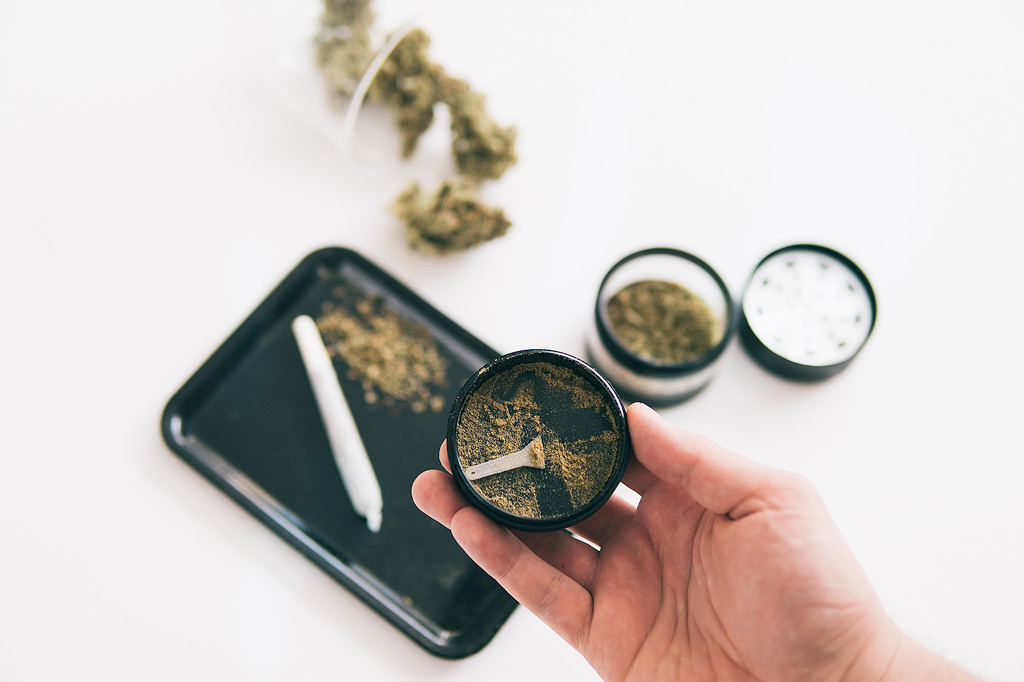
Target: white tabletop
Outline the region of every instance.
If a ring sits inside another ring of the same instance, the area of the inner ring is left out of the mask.
[[[878,294],[879,322],[865,349],[847,370],[823,384],[794,384],[765,373],[733,342],[712,385],[693,400],[661,412],[674,423],[706,433],[731,448],[813,479],[895,620],[920,640],[994,680],[1017,679],[1024,670],[1024,514],[1021,510],[1020,386],[1024,385],[1018,265],[1024,212],[1024,4],[1007,2],[731,3],[646,3],[638,15],[621,3],[534,2],[469,14],[448,28],[487,27],[486,37],[462,30],[444,64],[488,95],[496,117],[520,128],[520,163],[485,191],[515,222],[507,236],[464,254],[442,258],[410,251],[386,205],[414,177],[430,185],[445,166],[444,130],[433,130],[414,161],[402,165],[385,130],[383,156],[369,162],[343,152],[300,45],[315,8],[279,2],[4,2],[0,6],[0,272],[4,337],[0,397],[5,444],[0,462],[0,678],[6,680],[593,679],[583,659],[521,608],[482,652],[462,661],[442,661],[419,648],[175,457],[161,440],[158,419],[167,399],[301,258],[321,245],[347,245],[385,268],[470,331],[501,351],[540,346],[582,355],[583,335],[600,278],[616,259],[643,246],[675,246],[713,263],[736,295],[759,258],[777,247],[802,241],[831,245],[862,265]],[[444,434],[424,434],[425,447],[436,448]]]

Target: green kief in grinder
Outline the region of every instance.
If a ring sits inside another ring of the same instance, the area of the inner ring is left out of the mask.
[[[514,365],[487,378],[465,401],[456,429],[458,462],[462,469],[520,450],[539,435],[543,442],[545,468],[519,468],[469,482],[483,498],[503,512],[519,518],[542,520],[570,517],[607,492],[611,478],[620,470],[622,433],[608,396],[569,367],[547,362],[529,362]]]
[[[641,280],[628,285],[611,297],[607,304],[608,319],[613,332],[629,350],[646,359],[668,363],[680,363],[694,360],[712,349],[717,341],[716,319],[706,302],[688,289],[676,283],[657,280]]]

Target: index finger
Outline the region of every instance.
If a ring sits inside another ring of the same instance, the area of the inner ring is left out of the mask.
[[[568,642],[575,645],[589,624],[592,613],[592,600],[589,591],[581,585],[580,578],[592,574],[597,551],[563,533],[515,533],[495,523],[469,504],[457,490],[450,476],[436,470],[423,472],[414,482],[412,493],[415,504],[427,514],[450,529],[454,538],[472,560],[491,576],[514,598],[539,617]],[[447,450],[443,443],[438,454],[442,462],[448,469]]]
[[[590,624],[593,604],[590,592],[570,576],[553,566],[534,552],[513,532],[496,524],[475,508],[467,506],[457,511],[451,520],[452,536],[474,562],[490,575],[514,598],[537,616],[570,644],[578,646]],[[578,542],[566,537],[567,542]]]

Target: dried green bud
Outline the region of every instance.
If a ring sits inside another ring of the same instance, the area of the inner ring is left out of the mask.
[[[434,195],[423,195],[418,185],[412,184],[396,200],[392,210],[405,222],[408,241],[413,248],[439,253],[462,250],[504,234],[510,225],[503,212],[479,202],[477,182],[499,178],[517,159],[515,150],[516,132],[514,128],[501,128],[486,112],[482,95],[473,91],[465,81],[450,76],[429,58],[430,37],[421,29],[414,29],[405,34],[384,61],[369,88],[367,98],[383,103],[393,110],[402,138],[401,154],[406,159],[414,153],[420,138],[433,122],[436,105],[443,102],[450,110],[453,156],[461,177],[445,182]],[[374,46],[370,33],[375,19],[370,0],[324,0],[319,33],[315,39],[317,63],[323,72],[328,91],[335,96],[351,97],[380,48]]]
[[[328,92],[334,96],[351,97],[360,79],[367,69],[375,54],[370,35],[370,30],[374,20],[374,14],[370,7],[370,0],[325,0],[320,20],[320,30],[315,39],[316,61],[323,73]]]
[[[514,127],[502,128],[487,114],[484,104],[484,96],[471,90],[466,82],[450,76],[443,80],[439,94],[451,111],[451,127],[453,135],[452,149],[459,172],[473,179],[497,179],[518,160],[515,151],[516,131]]]
[[[357,38],[343,40],[332,38],[317,41],[317,61],[324,75],[326,87],[329,94],[333,96],[348,98],[352,96],[362,76],[373,57],[368,40]]]
[[[478,186],[473,182],[460,178],[443,181],[438,191],[430,195],[423,194],[418,184],[413,183],[399,195],[393,207],[394,212],[405,224],[407,240],[411,247],[422,251],[441,254],[462,251],[505,234],[511,224],[501,209],[491,207],[480,201]]]
[[[369,30],[375,20],[375,16],[371,7],[372,0],[324,0],[320,21],[321,25],[335,27],[344,26]]]
[[[402,157],[407,158],[413,154],[420,136],[427,130],[434,120],[434,107],[439,102],[438,89],[438,79],[443,72],[441,68],[431,62],[427,53],[431,41],[422,29],[413,29],[400,41],[382,65],[370,88],[369,97],[383,102],[394,110],[397,124],[402,134]]]

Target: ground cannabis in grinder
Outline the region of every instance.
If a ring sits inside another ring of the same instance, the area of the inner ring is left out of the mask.
[[[460,415],[457,430],[457,448],[459,463],[463,469],[520,450],[539,435],[543,441],[544,467],[540,469],[523,467],[473,481],[475,488],[496,507],[517,516],[536,519],[568,517],[595,500],[606,490],[619,462],[621,434],[607,396],[571,368],[547,362],[532,362],[516,365],[488,378],[468,398]]]
[[[613,295],[607,304],[607,316],[613,332],[625,346],[638,355],[651,360],[669,363],[679,363],[695,359],[713,348],[718,339],[716,320],[709,306],[697,295],[677,283],[657,280],[644,280],[630,284]]]

